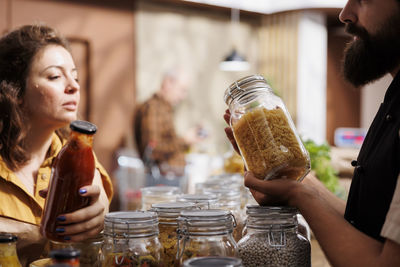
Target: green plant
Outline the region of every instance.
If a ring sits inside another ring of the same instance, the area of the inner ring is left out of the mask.
[[[337,175],[337,171],[331,166],[330,148],[329,144],[324,143],[320,145],[316,144],[314,141],[309,139],[303,142],[310,155],[311,163],[311,168],[315,173],[317,177],[331,192],[336,193],[340,193],[341,189],[339,185],[339,180]]]

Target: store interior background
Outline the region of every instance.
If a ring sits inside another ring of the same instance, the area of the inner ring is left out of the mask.
[[[232,82],[244,76],[258,73],[264,76],[283,99],[301,135],[318,143],[326,142],[334,147],[334,131],[339,127],[368,128],[391,80],[390,75],[361,89],[354,88],[340,77],[340,63],[345,45],[350,39],[337,17],[346,0],[325,0],[316,6],[315,1],[300,0],[284,1],[269,0],[265,1],[252,0],[238,1],[208,0],[200,1],[158,0],[0,0],[0,32],[4,33],[20,25],[43,22],[56,28],[71,40],[73,54],[79,71],[82,94],[80,109],[80,118],[94,122],[98,127],[94,145],[98,158],[113,177],[114,183],[119,183],[114,176],[118,153],[123,147],[135,152],[132,121],[136,106],[148,98],[159,88],[163,72],[172,67],[179,65],[190,71],[192,80],[187,99],[176,109],[176,125],[179,133],[196,124],[204,125],[209,134],[208,140],[191,149],[190,153],[210,168],[201,174],[207,175],[216,170],[211,168],[214,159],[221,158],[231,149],[222,129],[226,126],[222,116],[226,108],[223,98],[224,91]],[[239,72],[224,72],[219,69],[219,64],[234,48],[250,62],[250,70]],[[232,24],[231,9],[240,9],[240,20]],[[118,209],[118,203],[113,203],[112,209]]]

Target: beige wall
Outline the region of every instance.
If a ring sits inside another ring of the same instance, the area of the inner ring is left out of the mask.
[[[136,21],[137,59],[136,63],[137,73],[137,95],[140,102],[151,96],[159,87],[162,74],[165,70],[176,64],[184,66],[192,72],[193,83],[189,90],[188,99],[177,108],[176,121],[178,130],[181,134],[189,127],[199,123],[204,124],[211,133],[210,139],[196,149],[206,149],[211,153],[224,153],[229,149],[229,145],[224,134],[225,123],[222,118],[226,106],[223,100],[224,91],[229,84],[243,76],[258,72],[259,49],[258,44],[258,26],[241,20],[232,38],[231,33],[230,13],[215,13],[196,8],[184,8],[172,7],[160,4],[150,4],[144,1],[138,1]],[[251,65],[250,71],[245,72],[229,73],[219,70],[219,63],[231,50],[235,42],[238,52],[246,56]]]
[[[119,146],[126,133],[130,131],[130,124],[135,100],[134,81],[135,77],[134,60],[134,34],[133,4],[118,8],[105,8],[98,4],[94,5],[58,1],[0,0],[0,31],[4,32],[7,27],[13,28],[21,25],[42,22],[56,28],[67,37],[77,37],[89,41],[91,49],[91,59],[90,72],[92,77],[90,102],[91,108],[91,115],[90,120],[98,126],[98,132],[95,137],[95,152],[102,163],[108,170],[112,169],[113,162],[112,157],[113,153]],[[79,45],[74,45],[76,54],[75,59],[81,75],[82,94],[85,95],[85,85],[86,73],[82,49]],[[11,25],[7,25],[6,17],[4,13],[11,2]],[[80,108],[84,109],[84,100]]]

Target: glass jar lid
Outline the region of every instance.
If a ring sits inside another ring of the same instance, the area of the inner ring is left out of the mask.
[[[200,203],[214,204],[215,203],[219,200],[218,199],[217,195],[213,194],[182,194],[184,195],[180,195],[177,197],[177,201],[184,202],[189,202],[197,204]]]
[[[230,233],[233,231],[233,227],[236,227],[236,222],[234,217],[230,211],[218,209],[208,209],[206,210],[185,210],[181,212],[178,218],[178,227],[182,233],[189,235],[216,235],[226,233]]]
[[[228,106],[234,100],[242,97],[250,93],[261,91],[273,91],[263,76],[257,74],[255,75],[250,75],[238,80],[233,83],[225,90],[224,97],[224,101]]]
[[[207,257],[197,257],[186,260],[183,264],[184,267],[194,267],[198,266],[200,267],[202,266],[207,267],[211,266],[228,267],[239,267],[243,266],[242,264],[242,260],[239,258],[227,257],[213,256],[209,256]]]
[[[7,243],[16,242],[18,238],[16,237],[18,236],[8,233],[0,233],[0,243]]]
[[[129,212],[111,212],[105,215],[104,226],[104,235],[108,236],[112,236],[115,238],[129,238],[142,237],[154,235],[158,235],[158,217],[155,212],[145,211],[131,211]]]
[[[167,203],[162,203],[152,204],[152,209],[151,211],[157,212],[157,213],[159,217],[176,218],[179,216],[181,211],[195,209],[196,207],[194,203],[184,202],[165,202]]]
[[[246,208],[247,219],[246,220],[246,225],[251,228],[278,228],[293,227],[297,225],[297,219],[298,209],[294,207],[286,206],[267,206],[251,205],[247,205]]]
[[[224,188],[221,188],[217,189],[206,189],[205,188],[204,193],[216,194],[219,200],[219,205],[225,207],[236,207],[240,208],[240,204],[239,206],[237,206],[241,201],[241,191],[238,189],[235,190],[231,189]]]

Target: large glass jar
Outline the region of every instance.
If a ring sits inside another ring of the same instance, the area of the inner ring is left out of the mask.
[[[230,125],[247,169],[253,172],[256,177],[260,179],[288,178],[295,180],[302,180],[310,169],[310,159],[308,153],[296,132],[296,130],[289,113],[280,97],[276,96],[264,78],[259,75],[251,75],[243,78],[233,83],[226,89],[224,99],[229,108],[231,114]]]
[[[158,216],[159,220],[159,239],[163,247],[163,260],[164,266],[179,266],[178,262],[176,258],[177,254],[177,232],[178,224],[177,219],[181,211],[186,210],[191,210],[196,208],[195,203],[183,203],[174,202],[170,203],[158,203],[152,205],[152,210],[156,212]]]
[[[218,189],[207,189],[203,192],[217,195],[219,199],[218,204],[218,208],[229,211],[234,215],[236,222],[236,226],[233,231],[233,236],[236,242],[240,240],[242,236],[242,232],[244,225],[245,214],[241,208],[241,192],[238,188],[236,190],[224,188]]]
[[[103,263],[102,267],[121,267],[128,266],[132,267],[141,266],[162,266],[162,246],[158,238],[158,221],[156,212],[135,211],[130,212],[113,212],[109,213],[105,216],[104,227],[104,243],[102,249]]]
[[[16,247],[17,237],[14,235],[7,233],[0,233],[0,266],[15,267],[21,267],[21,265],[18,258]]]
[[[50,250],[56,250],[69,248],[72,249],[76,249],[80,251],[80,255],[79,257],[80,263],[80,267],[101,267],[101,249],[103,242],[103,234],[100,234],[95,237],[87,239],[81,242],[64,242],[50,241]]]
[[[186,260],[193,257],[214,256],[227,256],[234,257],[236,254],[236,243],[232,236],[233,227],[235,226],[234,216],[229,211],[217,209],[213,209],[209,210],[200,210],[182,211],[178,219],[178,255],[179,263],[181,264]]]
[[[168,202],[175,202],[177,197],[181,192],[179,188],[180,187],[170,186],[151,186],[149,187],[145,187],[141,189],[142,199],[142,210],[149,210],[152,208],[152,204]]]
[[[247,215],[246,226],[243,238],[238,242],[237,249],[238,256],[242,259],[244,266],[268,266],[275,267],[286,266],[307,267],[311,267],[311,248],[309,240],[298,232],[297,213],[297,209],[292,207],[267,207],[255,205],[247,206]]]
[[[202,209],[214,209],[218,208],[218,199],[217,195],[211,194],[185,194],[177,196],[177,201],[180,202],[185,202],[194,203],[197,208]]]

